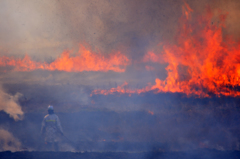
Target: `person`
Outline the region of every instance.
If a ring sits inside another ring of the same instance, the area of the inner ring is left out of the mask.
[[[63,135],[63,133],[60,121],[57,115],[55,113],[54,115],[54,110],[52,105],[49,105],[48,108],[48,113],[44,118],[42,122],[41,133],[41,134],[44,138],[46,146],[48,149],[58,151],[59,149],[58,144],[60,135],[64,136]]]

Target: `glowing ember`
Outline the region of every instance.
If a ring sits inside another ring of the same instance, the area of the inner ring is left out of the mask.
[[[201,16],[197,18],[191,19],[191,12],[193,11],[186,3],[183,9],[183,15],[180,19],[180,26],[179,31],[176,37],[177,45],[163,44],[163,51],[160,55],[152,52],[147,53],[143,61],[146,62],[150,62],[169,63],[166,68],[168,75],[165,80],[155,79],[156,84],[139,90],[122,90],[120,86],[116,88],[112,88],[111,90],[93,91],[94,94],[107,94],[115,92],[136,93],[140,93],[153,90],[157,93],[162,92],[177,92],[184,93],[188,95],[196,95],[200,97],[209,97],[214,94],[218,96],[222,95],[229,96],[239,96],[240,94],[239,88],[240,84],[239,80],[240,76],[240,43],[236,43],[228,37],[223,38],[222,27],[225,27],[224,23],[227,15],[220,15],[218,25],[212,22],[213,15],[209,10],[205,16]],[[147,65],[146,69],[152,70]]]
[[[154,112],[150,111],[148,111],[149,114],[154,115]]]
[[[107,57],[105,57],[99,54],[94,53],[89,50],[87,50],[84,46],[80,46],[79,52],[78,52],[76,56],[72,57],[71,57],[69,52],[63,52],[61,56],[51,63],[50,64],[37,62],[36,61],[32,61],[29,56],[25,55],[24,59],[16,59],[12,57],[6,57],[4,56],[0,58],[0,66],[11,66],[15,67],[15,71],[30,71],[38,69],[50,70],[51,71],[56,70],[72,72],[91,71],[103,71],[105,72],[111,70],[117,72],[124,72],[126,67],[130,62],[128,58],[119,52],[112,54],[111,54]]]

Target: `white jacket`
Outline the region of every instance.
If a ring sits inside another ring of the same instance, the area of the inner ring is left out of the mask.
[[[58,140],[59,134],[63,133],[60,121],[57,115],[55,114],[49,114],[45,116],[42,122],[42,125],[41,132],[45,137],[45,141],[48,142],[57,142]]]

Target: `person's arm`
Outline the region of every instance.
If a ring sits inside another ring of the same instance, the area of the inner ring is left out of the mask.
[[[59,119],[57,115],[57,126],[59,131],[62,136],[63,134],[63,132],[61,124]]]
[[[45,125],[46,127],[45,121],[45,117],[42,122],[41,130],[41,134],[42,136],[45,132]]]

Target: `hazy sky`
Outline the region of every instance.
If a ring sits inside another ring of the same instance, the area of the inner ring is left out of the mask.
[[[0,0],[0,18],[1,22],[0,29],[0,44],[1,54],[18,55],[28,54],[37,59],[42,60],[51,58],[55,58],[61,54],[63,50],[68,49],[72,50],[78,48],[78,44],[86,42],[91,45],[93,49],[100,49],[104,53],[108,53],[112,50],[117,50],[127,48],[129,56],[135,58],[142,55],[145,51],[164,40],[171,40],[176,31],[178,20],[182,13],[183,0],[177,0],[162,1],[156,0],[117,0],[113,1],[109,0],[93,0],[89,1],[85,0],[71,0],[67,1],[61,0],[54,0],[50,1],[46,0],[38,1],[40,0]],[[218,1],[200,1],[195,0],[191,1],[186,1],[193,9],[195,13],[203,12],[207,5],[211,6],[214,12],[220,9],[229,13],[228,23],[229,31],[234,35],[239,34],[239,24],[238,19],[240,15],[239,7],[240,3],[237,1],[228,1],[224,0]]]

